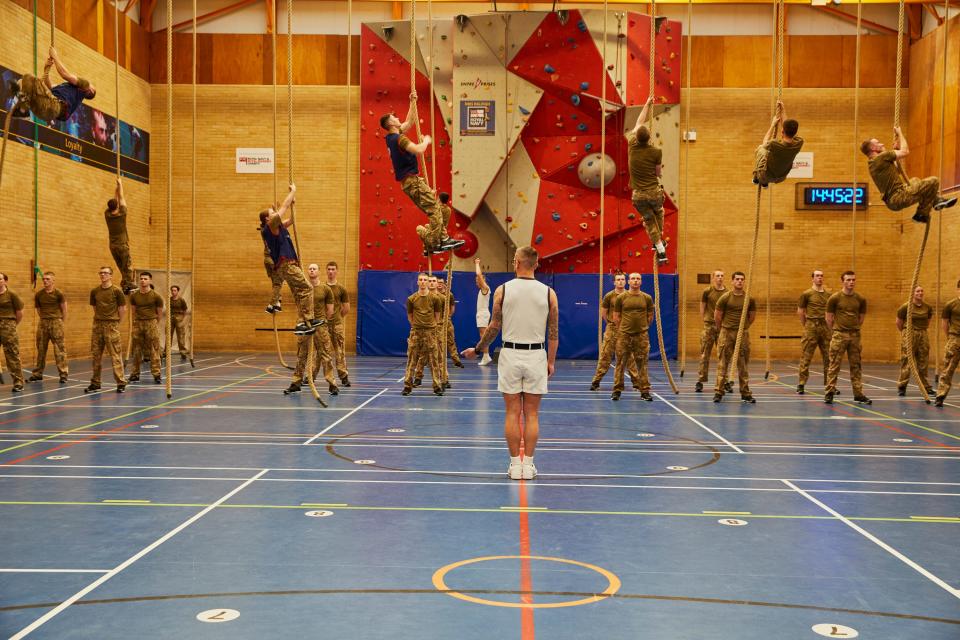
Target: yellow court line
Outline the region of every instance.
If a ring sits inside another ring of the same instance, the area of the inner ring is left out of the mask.
[[[947,522],[960,522],[960,517],[954,517],[932,516],[910,516],[910,518],[918,520],[938,521]]]
[[[345,507],[349,505],[346,503],[301,503],[300,507],[301,506],[310,507]]]
[[[128,499],[106,499],[101,501],[103,503],[107,503],[111,504],[116,503],[125,504],[129,503],[144,504],[148,504],[152,502],[150,500]]]
[[[43,442],[66,435],[126,418],[137,415],[174,404],[245,383],[258,378],[264,377],[266,373],[255,376],[183,397],[169,400],[161,403],[109,418],[64,431],[42,438],[32,440],[0,450],[0,454]]]
[[[891,421],[904,424],[949,438],[960,441],[960,436],[958,436],[931,428],[900,418],[895,417],[873,409],[857,404],[835,399],[834,403],[882,417]],[[793,388],[793,386],[777,381],[778,384],[788,388]],[[822,393],[810,391],[808,395],[817,395],[823,397]]]
[[[546,507],[538,507],[528,506],[524,507],[516,506],[501,506],[500,509],[502,510],[517,511],[546,511],[549,509]]]
[[[701,513],[705,514],[716,515],[752,515],[752,512],[732,511],[717,511],[705,510]]]

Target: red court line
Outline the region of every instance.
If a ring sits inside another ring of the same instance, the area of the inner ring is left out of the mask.
[[[153,415],[121,425],[117,427],[94,434],[75,442],[66,443],[10,461],[0,463],[0,466],[10,466],[77,445],[120,431],[139,424],[175,413],[187,408],[198,406],[223,397],[230,395],[230,391],[222,393],[202,399],[190,404],[179,406],[159,414]],[[269,378],[250,385],[255,386],[270,381]]]
[[[6,420],[0,421],[0,425],[4,425],[28,418],[37,418],[43,416],[68,410],[77,407],[62,406],[35,413],[24,413],[20,414],[16,417]],[[86,394],[72,399],[74,400],[81,401],[85,400],[89,402],[101,394],[97,394]],[[128,395],[135,395],[140,392],[146,390],[144,387],[139,389],[132,389],[128,391]],[[71,398],[64,398],[59,401],[64,402]]]
[[[521,480],[519,487],[519,506],[522,510],[519,514],[519,552],[522,557],[520,562],[521,572],[520,584],[521,600],[524,604],[533,604],[531,566],[529,557],[531,553],[529,522],[528,514],[525,510],[528,505],[525,480]],[[533,607],[522,607],[521,612],[521,640],[534,640],[535,636],[534,611]],[[520,453],[522,459],[524,452],[522,439]]]

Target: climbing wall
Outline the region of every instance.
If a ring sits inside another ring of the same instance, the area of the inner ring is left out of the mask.
[[[603,270],[651,271],[653,252],[639,217],[631,205],[624,130],[631,129],[648,94],[650,17],[634,13],[609,13],[605,33],[603,11],[573,11],[497,13],[469,16],[459,24],[445,24],[435,47],[435,107],[440,114],[437,172],[440,188],[450,192],[456,209],[449,233],[468,241],[457,253],[457,268],[470,268],[467,260],[490,243],[504,248],[532,243],[541,253],[543,270],[594,273],[600,269],[599,243],[604,242]],[[361,89],[364,113],[361,140],[361,256],[366,268],[413,270],[423,261],[414,227],[424,219],[394,183],[378,122],[380,114],[393,109],[403,118],[409,81],[409,23],[365,24],[362,42],[366,58]],[[657,22],[654,142],[664,149],[665,238],[675,238],[679,135],[680,41],[680,23],[663,20]],[[425,96],[429,38],[425,25],[418,27],[418,94]],[[602,118],[606,118],[605,175],[601,177]],[[606,183],[602,227],[599,190],[601,179]],[[677,247],[671,242],[667,253],[674,259]],[[430,107],[421,98],[420,112]],[[601,102],[605,82],[607,103]],[[608,52],[605,69],[601,51]]]

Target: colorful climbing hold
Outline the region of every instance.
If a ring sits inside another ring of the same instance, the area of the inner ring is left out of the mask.
[[[554,222],[560,221],[561,217],[559,213],[560,212],[554,211],[551,216]]]
[[[527,109],[522,106],[518,106],[518,108],[522,115],[529,115],[531,112]]]
[[[592,144],[590,143],[586,143],[584,146],[584,150],[587,152],[589,152],[592,148]]]
[[[387,220],[385,219],[380,219],[379,221],[379,225],[384,227],[388,225],[389,224]]]
[[[535,237],[534,242],[535,244],[539,244],[542,243],[543,239],[543,235],[541,234],[539,234]]]
[[[579,20],[577,24],[577,28],[582,32],[586,32],[587,30],[587,25],[585,21],[581,19],[582,20]]]
[[[544,72],[547,73],[551,74],[555,73],[555,68],[553,67],[549,64],[545,64],[544,68]]]
[[[579,84],[581,90],[584,91],[588,90],[590,85],[589,86],[589,82],[585,81],[584,81]]]
[[[570,99],[571,99],[572,104],[576,106],[579,106],[581,102],[581,97],[577,94],[573,94]]]
[[[582,122],[577,125],[577,129],[582,132],[586,132],[588,128],[586,123]]]

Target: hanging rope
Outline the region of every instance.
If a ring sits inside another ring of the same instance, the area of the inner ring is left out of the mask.
[[[453,266],[453,262],[451,258],[446,265],[447,276],[446,291],[444,302],[443,323],[441,333],[441,340],[442,350],[441,354],[442,368],[442,376],[446,382],[449,378],[447,364],[448,353],[447,350],[448,345],[447,340],[450,317],[450,303],[453,296],[452,280]]]
[[[771,86],[771,117],[777,114],[777,102],[782,100],[784,34],[785,14],[785,7],[781,4],[774,3],[775,36],[772,40],[773,58],[777,63],[771,70],[772,81]],[[773,196],[773,189],[768,189],[768,208],[770,215],[767,226],[767,265],[766,282],[767,288],[765,304],[765,368],[764,379],[769,379],[771,367],[771,308],[773,263],[772,259],[773,247],[772,238],[774,201]]]
[[[944,37],[941,88],[940,134],[938,176],[942,186],[944,177],[945,129],[945,111],[948,57],[950,0],[945,0],[945,20],[943,26]],[[943,228],[943,216],[938,216],[937,255],[936,284],[936,296],[934,304],[934,318],[940,318],[939,306],[942,293],[942,250]],[[934,347],[935,381],[939,379],[940,347],[940,331],[935,328],[934,332],[935,342]]]
[[[680,322],[680,379],[684,376],[686,363],[687,309],[687,293],[688,261],[687,257],[688,225],[690,207],[689,202],[689,172],[690,140],[684,139],[683,180],[681,201],[683,206],[681,242],[680,310],[679,318]],[[686,91],[684,126],[686,132],[690,132],[692,91],[691,75],[692,63],[692,38],[693,0],[688,0],[687,6],[686,27],[687,32],[686,39],[687,44],[685,77]]]
[[[653,274],[655,295],[654,300],[654,305],[659,351],[662,364],[667,378],[672,390],[676,394],[679,390],[672,376],[665,347],[661,318],[660,303],[661,298],[659,282],[659,268],[658,259],[654,255],[653,262]],[[656,46],[655,42],[656,34],[656,7],[655,0],[651,0],[650,30],[649,73],[649,98],[653,99],[651,106],[649,127],[652,141],[654,124],[653,105],[655,101],[655,60]],[[661,229],[661,239],[663,230]]]
[[[120,54],[119,49],[119,21],[118,0],[114,1],[114,18],[115,22],[114,26],[115,62],[115,98],[116,104],[115,123],[115,151],[116,171],[117,179],[121,178],[121,128],[120,105],[119,58]]]
[[[607,59],[608,17],[608,0],[604,0],[603,5],[602,67],[601,82],[601,115],[600,206],[599,211],[600,221],[599,244],[598,302],[597,337],[598,353],[602,350],[603,334],[603,312],[602,308],[604,275],[605,202],[606,121]]]
[[[169,286],[172,278],[172,266],[171,249],[172,239],[173,171],[173,22],[173,0],[167,0],[167,151],[167,183],[166,206],[166,280]],[[165,386],[167,399],[172,398],[172,362],[171,355],[172,315],[168,309],[165,318],[165,328],[166,342],[165,346],[166,366]],[[132,318],[132,313],[128,315]]]
[[[410,27],[410,90],[411,94],[416,91],[417,44],[416,21],[416,0],[411,0],[410,4],[411,8]],[[414,121],[418,142],[422,140],[422,134],[420,124],[420,119],[417,106],[417,102],[413,102],[412,107],[414,111]],[[425,181],[430,185],[431,184],[426,159],[426,154],[419,154],[419,163],[422,167]],[[432,106],[433,97],[431,95],[428,103]],[[431,92],[433,88],[431,83]]]
[[[854,121],[854,137],[852,194],[855,194],[852,198],[851,251],[851,269],[856,271],[857,236],[856,232],[857,214],[857,172],[860,160],[859,144],[860,140],[859,127],[859,105],[861,44],[862,32],[862,2],[857,2],[856,44],[855,52]]]
[[[349,237],[348,228],[350,217],[350,184],[352,152],[350,145],[352,121],[352,50],[352,0],[347,0],[347,59],[346,82],[346,140],[344,146],[344,216],[343,239],[343,269],[347,270],[348,247]]]
[[[194,330],[194,318],[196,314],[193,292],[196,287],[195,277],[198,272],[196,268],[196,170],[197,112],[197,1],[193,0],[192,5],[192,56],[193,60],[192,69],[192,107],[191,188],[191,279],[192,283],[190,299],[191,311],[189,325],[189,359],[191,367],[195,367],[194,356],[195,335]]]

